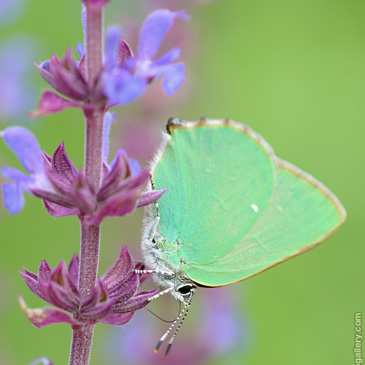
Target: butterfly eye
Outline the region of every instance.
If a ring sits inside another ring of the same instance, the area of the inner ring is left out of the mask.
[[[191,291],[195,289],[196,288],[192,285],[190,284],[186,284],[178,288],[178,290],[177,290],[180,294],[185,295],[189,294]]]

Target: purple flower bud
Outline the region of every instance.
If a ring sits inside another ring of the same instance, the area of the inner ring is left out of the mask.
[[[23,299],[19,296],[19,302],[24,313],[31,322],[37,327],[41,327],[58,322],[62,322],[79,325],[83,325],[91,321],[98,321],[113,325],[121,325],[127,322],[133,315],[135,311],[144,307],[149,303],[148,299],[156,294],[157,290],[138,292],[140,285],[140,274],[135,274],[135,268],[140,269],[140,264],[136,265],[127,248],[123,247],[118,259],[96,283],[94,289],[86,300],[81,305],[78,287],[78,273],[79,265],[78,256],[74,255],[68,267],[61,261],[54,269],[50,268],[46,261],[42,261],[37,275],[25,269],[24,273],[20,272],[25,282],[31,291],[43,300],[60,309],[47,308],[39,309],[28,309]],[[74,316],[70,316],[62,311],[70,312]],[[74,318],[76,313],[78,320]]]
[[[88,100],[89,94],[89,88],[82,74],[79,70],[72,54],[72,50],[69,47],[61,61],[54,55],[52,55],[50,61],[46,61],[37,67],[41,75],[47,83],[48,83],[57,91],[69,98],[78,101],[84,101]]]

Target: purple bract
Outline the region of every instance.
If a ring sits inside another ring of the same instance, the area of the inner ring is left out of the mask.
[[[43,260],[36,275],[24,268],[24,272],[19,272],[32,292],[45,301],[60,309],[49,308],[35,309],[28,309],[23,299],[19,297],[21,308],[29,320],[37,327],[41,327],[58,322],[63,322],[78,326],[99,322],[117,326],[122,325],[130,320],[136,310],[141,309],[149,303],[148,299],[156,294],[157,290],[138,292],[142,278],[140,274],[136,274],[134,270],[143,268],[141,264],[135,264],[129,252],[127,247],[123,247],[118,259],[105,273],[102,277],[98,279],[93,290],[85,301],[81,303],[78,287],[79,259],[75,253],[68,266],[62,261],[53,269]],[[72,317],[63,311],[73,313]]]

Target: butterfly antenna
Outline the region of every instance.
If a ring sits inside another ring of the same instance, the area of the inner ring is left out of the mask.
[[[151,310],[147,308],[143,308],[146,310],[154,316],[162,321],[166,323],[171,323],[175,320],[166,320],[161,317],[155,313]]]
[[[169,334],[176,324],[180,319],[187,309],[189,304],[185,304],[184,307],[177,317],[166,332],[165,333],[160,339],[155,348],[152,352],[157,353],[163,343]]]
[[[166,349],[164,356],[165,357],[167,356],[174,341],[189,311],[190,306],[191,304],[193,293],[192,291],[190,294],[189,300],[187,304],[184,308],[185,313],[180,322],[178,326],[170,340]]]

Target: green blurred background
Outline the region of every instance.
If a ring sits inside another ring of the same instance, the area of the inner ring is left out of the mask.
[[[235,286],[238,294],[237,307],[249,324],[244,347],[211,362],[218,364],[347,364],[354,363],[354,314],[365,310],[364,271],[364,215],[365,55],[365,2],[358,0],[308,0],[304,2],[284,0],[220,0],[190,10],[189,37],[184,43],[182,59],[186,60],[187,82],[178,93],[167,101],[169,107],[159,112],[160,129],[171,115],[191,121],[201,116],[216,118],[227,117],[248,124],[270,143],[278,156],[292,162],[324,183],[338,196],[348,212],[347,221],[336,234],[318,248]],[[21,292],[30,308],[44,305],[29,292],[17,271],[23,266],[35,272],[41,259],[47,259],[52,267],[62,258],[68,260],[78,249],[79,229],[76,217],[54,219],[49,216],[38,199],[27,196],[25,209],[17,216],[10,216],[4,208],[0,210],[0,323],[0,364],[26,364],[38,356],[46,356],[57,364],[67,364],[71,332],[67,325],[62,324],[36,329],[25,318],[18,307],[16,295]],[[78,0],[28,0],[22,16],[16,22],[0,30],[0,41],[13,34],[32,34],[38,39],[39,49],[36,61],[48,59],[52,52],[61,56],[67,46],[75,47],[82,39],[80,20],[80,4]],[[24,121],[37,136],[42,147],[50,154],[63,139],[70,156],[79,168],[83,164],[83,120],[80,111],[66,111],[61,114],[34,121]],[[101,274],[115,259],[122,244],[132,245],[137,257],[142,214],[140,210],[131,216],[106,220],[103,226],[100,270]],[[137,12],[134,0],[113,0],[107,10],[106,22],[122,23],[130,11],[142,20],[147,12]],[[105,337],[110,331],[106,326],[97,325],[91,364],[105,364]],[[0,146],[0,164],[12,165],[16,160],[1,141]],[[33,69],[35,95],[47,86]],[[122,123],[125,112],[119,108],[118,123]],[[0,121],[1,129],[17,121]],[[116,149],[120,142],[114,137],[111,148]],[[138,112],[140,100],[132,106]],[[200,306],[197,299],[192,306]],[[154,341],[162,334],[157,332]]]

